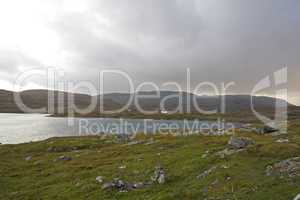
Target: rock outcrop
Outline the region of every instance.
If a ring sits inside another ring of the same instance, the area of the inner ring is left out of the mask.
[[[246,147],[255,143],[252,139],[243,137],[240,137],[232,136],[228,142],[228,147],[231,149],[241,149]]]
[[[296,157],[288,159],[287,159],[274,164],[275,165],[271,165],[267,166],[266,171],[266,175],[268,176],[277,175],[283,177],[285,176],[290,177],[299,177],[300,175],[300,157]]]

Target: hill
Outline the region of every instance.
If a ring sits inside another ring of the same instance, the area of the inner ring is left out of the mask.
[[[30,108],[36,109],[43,108],[47,108],[44,110],[39,110],[35,112],[53,114],[56,116],[65,116],[70,112],[72,101],[77,108],[87,108],[92,100],[97,102],[96,106],[90,113],[81,114],[75,112],[75,116],[98,117],[116,117],[139,118],[172,119],[180,119],[185,118],[192,119],[196,118],[209,119],[214,118],[221,113],[222,103],[223,101],[226,115],[237,119],[242,118],[253,118],[251,108],[251,98],[253,99],[253,103],[255,110],[265,113],[271,116],[274,112],[276,102],[287,103],[289,110],[290,117],[295,117],[299,116],[300,108],[290,104],[283,100],[263,96],[237,95],[213,96],[199,96],[185,92],[180,93],[175,91],[149,91],[140,92],[136,94],[132,94],[133,101],[130,103],[129,108],[121,113],[107,115],[100,112],[100,107],[102,104],[104,111],[113,111],[122,108],[130,99],[130,94],[126,93],[112,93],[94,96],[83,94],[70,93],[57,91],[53,91],[53,106],[50,110],[48,98],[49,90],[29,90],[18,93],[4,90],[0,90],[0,112],[5,113],[28,113],[32,111],[26,109],[22,110],[18,107],[14,99],[14,94],[19,94],[24,104]],[[173,114],[163,115],[159,113],[161,104],[162,102],[165,110],[169,112],[175,110],[178,106],[182,109]],[[146,111],[157,111],[157,113],[146,115],[138,110],[134,100],[137,97],[139,107]],[[216,110],[216,114],[210,115],[199,113],[199,109],[206,111],[211,110]],[[190,112],[187,111],[190,106]]]

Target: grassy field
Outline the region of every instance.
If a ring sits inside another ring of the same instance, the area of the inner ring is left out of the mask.
[[[25,144],[11,145],[0,145],[0,199],[6,200],[41,199],[119,199],[198,199],[202,200],[206,199],[281,200],[293,199],[300,191],[300,177],[288,177],[266,176],[265,171],[267,166],[288,158],[300,156],[300,121],[290,122],[288,136],[260,136],[250,133],[236,133],[239,135],[249,137],[255,140],[255,145],[250,146],[244,151],[221,158],[215,153],[225,149],[230,136],[201,136],[197,135],[176,137],[169,135],[160,135],[150,136],[140,135],[135,139],[141,143],[130,145],[120,142],[112,137],[103,138],[97,137],[86,137],[54,138],[44,141]],[[122,193],[115,190],[102,190],[101,185],[96,180],[96,176],[103,176],[105,181],[109,181],[115,178],[130,182],[143,182],[149,180],[158,164],[162,165],[165,170],[167,178],[165,184],[153,184],[143,188]],[[200,180],[195,177],[214,166],[218,167],[211,174]],[[55,160],[61,155],[73,157],[70,161]],[[277,138],[288,137],[289,143],[276,143]],[[147,143],[151,137],[154,142]]]

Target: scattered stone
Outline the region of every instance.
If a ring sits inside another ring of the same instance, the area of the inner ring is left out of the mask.
[[[126,184],[123,180],[117,179],[116,178],[113,182],[114,186],[121,192],[123,192],[127,191],[127,182]]]
[[[158,177],[157,181],[159,184],[164,184],[165,182],[165,174],[163,173],[161,175],[160,173],[159,179]]]
[[[59,157],[54,161],[71,161],[72,159],[72,157],[63,155]]]
[[[232,178],[228,175],[226,175],[225,178],[226,181],[230,181],[231,179]]]
[[[126,165],[121,165],[123,166],[119,166],[119,169],[126,169]]]
[[[276,132],[280,131],[277,129],[269,126],[265,126],[262,128],[255,129],[257,130],[255,131],[259,134],[267,134]]]
[[[103,191],[104,190],[113,189],[114,188],[114,184],[112,182],[110,183],[104,183],[102,186]]]
[[[111,182],[105,183],[102,185],[102,189],[105,190],[109,190],[114,189],[120,192],[127,192],[134,189],[140,189],[144,187],[146,185],[143,183],[134,183],[132,184],[119,179],[115,179]]]
[[[153,178],[152,176],[151,179],[154,182],[156,182],[160,184],[164,184],[166,181],[166,177],[164,169],[160,166],[157,166],[155,170]]]
[[[30,161],[32,158],[32,156],[27,156],[25,159],[25,161]]]
[[[126,192],[137,189],[140,189],[153,184],[153,183],[164,184],[166,181],[166,177],[164,169],[162,167],[158,166],[155,170],[154,175],[151,179],[152,181],[145,182],[141,182],[133,183],[126,182],[117,178],[110,182],[105,183],[102,185],[102,189],[105,190],[116,190],[120,192]],[[102,183],[103,183],[103,177],[99,176],[96,179],[97,182]]]
[[[286,176],[291,177],[300,176],[300,157],[294,157],[296,158],[292,158],[284,160],[271,166],[267,166],[266,171],[266,175],[269,176],[273,175]]]
[[[130,141],[131,139],[131,135],[127,134],[123,133],[125,134],[117,134],[116,137],[118,143],[125,143]]]
[[[217,169],[217,168],[218,167],[214,166],[209,169],[205,171],[199,175],[198,174],[197,179],[202,179],[206,178],[206,177]]]
[[[278,143],[288,143],[289,141],[289,139],[288,139],[281,138],[275,141]]]
[[[133,188],[136,189],[140,189],[144,187],[144,183],[140,182],[141,183],[137,183],[133,184]]]
[[[296,200],[300,200],[300,194],[299,194],[293,199]]]
[[[273,171],[273,167],[271,166],[267,166],[267,167],[265,171],[265,172],[267,176],[271,176]]]
[[[229,169],[229,166],[224,164],[224,165],[221,166],[221,168],[225,169]]]
[[[255,144],[254,143],[254,141],[252,139],[243,137],[238,137],[232,136],[228,142],[229,148],[232,149],[241,149],[247,147],[249,145]]]
[[[99,183],[103,183],[103,177],[102,176],[98,176],[97,178],[96,176],[96,181]]]

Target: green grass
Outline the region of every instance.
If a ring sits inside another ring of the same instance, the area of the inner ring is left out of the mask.
[[[291,124],[288,136],[291,142],[283,144],[273,142],[279,138],[267,136],[258,136],[253,134],[239,133],[241,135],[253,138],[257,143],[253,146],[249,147],[246,151],[235,154],[222,159],[213,154],[218,151],[223,150],[226,146],[229,136],[214,137],[196,136],[186,136],[176,137],[168,135],[158,135],[152,136],[156,142],[150,145],[138,144],[130,146],[115,142],[114,138],[86,137],[54,138],[44,141],[25,144],[11,145],[0,145],[0,199],[6,200],[31,199],[130,199],[155,199],[214,199],[284,200],[293,199],[300,191],[300,179],[272,177],[265,176],[265,169],[268,165],[287,158],[300,155],[300,122]],[[159,163],[166,169],[167,181],[163,186],[155,184],[145,188],[124,193],[113,191],[103,191],[100,184],[94,179],[98,176],[104,176],[107,181],[117,178],[130,182],[148,181]],[[196,178],[199,174],[213,166],[218,166],[217,170],[202,180]],[[62,155],[72,156],[73,160],[65,162],[53,160]],[[150,136],[139,135],[137,140],[148,140]],[[47,152],[48,147],[56,147],[58,152]],[[25,161],[26,156],[32,156],[31,161]],[[201,157],[208,150],[208,157]],[[119,169],[121,165],[126,165],[126,169]],[[77,147],[77,152],[71,149]],[[224,164],[230,168],[223,168]],[[225,179],[230,176],[230,180]],[[213,181],[217,183],[212,185]]]

